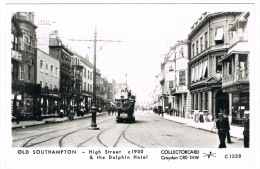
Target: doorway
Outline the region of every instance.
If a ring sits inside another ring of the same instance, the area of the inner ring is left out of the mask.
[[[229,97],[228,93],[222,92],[222,90],[221,90],[217,92],[216,95],[216,105],[215,109],[217,119],[218,118],[218,114],[221,112],[226,114],[229,115]]]

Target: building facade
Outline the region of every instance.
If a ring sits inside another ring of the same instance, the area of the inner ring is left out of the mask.
[[[61,97],[60,108],[64,110],[65,116],[67,113],[69,108],[73,107],[74,109],[75,101],[74,103],[75,97],[78,93],[74,88],[72,81],[73,75],[72,64],[71,60],[74,53],[64,45],[58,35],[58,31],[54,31],[50,36],[49,50],[50,54],[60,62],[60,89]]]
[[[83,108],[84,108],[81,103],[84,99],[83,94],[82,96],[83,80],[83,71],[84,67],[81,61],[81,56],[74,52],[74,53],[71,58],[71,93],[72,91],[71,105],[72,105],[74,110],[77,114],[79,117],[80,113],[80,109]]]
[[[229,97],[229,111],[232,118],[232,123],[238,124],[242,124],[245,117],[244,115],[245,111],[250,111],[250,89],[249,74],[250,66],[249,68],[250,62],[250,45],[248,37],[248,34],[250,30],[251,21],[250,20],[250,12],[243,12],[229,27],[228,31],[229,37],[229,48],[227,52],[221,60],[223,66],[222,91],[228,93]]]
[[[224,12],[210,13],[205,12],[201,16],[194,24],[191,28],[191,32],[188,36],[188,40],[190,41],[189,64],[190,76],[189,85],[189,89],[191,93],[191,114],[194,114],[194,110],[203,111],[210,121],[218,117],[218,113],[222,111],[226,111],[229,115],[229,94],[222,90],[222,66],[221,59],[225,56],[226,52],[229,48],[230,39],[228,31],[241,12]]]
[[[163,61],[161,64],[161,68],[160,81],[162,91],[161,96],[161,106],[163,107],[163,111],[165,111],[170,110],[173,106],[171,91],[175,86],[174,87],[175,81],[175,77],[173,69],[175,66],[173,60],[172,49],[170,49],[170,51],[164,56]]]
[[[60,79],[60,64],[58,60],[52,56],[39,49],[37,49],[37,70],[36,74],[37,74],[36,82],[41,85],[40,105],[42,112],[43,115],[54,114],[58,114],[58,113],[60,109],[59,104],[60,106],[60,94],[59,90],[60,84],[59,85]]]
[[[93,72],[93,64],[89,62],[89,60],[88,58],[84,58],[80,56],[79,55],[81,63],[83,67],[82,85],[82,89],[81,92],[83,96],[83,101],[81,103],[82,107],[83,105],[85,109],[88,113],[91,107],[91,101],[93,96],[93,92],[92,88],[93,84],[93,79],[91,78],[90,80],[90,72]]]
[[[11,22],[11,62],[12,84],[12,107],[13,113],[16,113],[18,106],[22,107],[24,116],[26,116],[29,118],[34,118],[37,116],[39,100],[40,92],[41,88],[39,84],[36,84],[36,72],[37,68],[36,63],[36,54],[37,56],[36,45],[37,42],[36,37],[36,31],[37,27],[34,23],[34,12],[17,12],[12,15]]]
[[[173,53],[172,51],[173,62],[174,68],[172,69],[174,73],[174,82],[173,86],[171,89],[171,96],[173,96],[173,101],[174,115],[181,117],[189,118],[191,109],[190,106],[190,93],[188,89],[188,44],[187,40],[182,40],[175,44],[172,48]]]

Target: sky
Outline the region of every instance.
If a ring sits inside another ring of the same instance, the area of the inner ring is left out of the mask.
[[[110,79],[115,79],[119,84],[126,80],[126,73],[128,84],[139,100],[147,100],[148,95],[153,91],[155,84],[155,76],[160,73],[160,69],[161,57],[169,51],[170,47],[175,45],[178,40],[187,39],[188,35],[191,31],[190,27],[196,22],[203,12],[213,12],[219,9],[230,9],[234,9],[234,5],[230,8],[229,5],[215,4],[210,5],[202,4],[86,4],[78,5],[64,4],[62,5],[43,5],[35,11],[36,25],[38,20],[43,19],[49,20],[52,24],[52,29],[58,29],[60,36],[64,43],[69,44],[75,51],[83,56],[89,55],[90,62],[93,62],[94,43],[90,41],[70,41],[67,39],[86,40],[93,40],[95,28],[97,32],[97,40],[102,40],[123,41],[119,43],[115,42],[97,42],[97,68],[101,70],[102,75],[106,76]]]

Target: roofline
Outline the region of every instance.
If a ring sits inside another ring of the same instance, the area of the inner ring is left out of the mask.
[[[211,19],[215,17],[222,16],[220,15],[235,14],[240,14],[244,12],[217,12],[215,13],[209,14],[203,18],[204,19],[200,22],[198,24],[189,34],[188,37],[189,40],[195,33],[196,32]]]

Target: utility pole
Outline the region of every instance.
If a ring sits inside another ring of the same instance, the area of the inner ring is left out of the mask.
[[[97,33],[96,28],[95,26],[94,39],[89,39],[83,40],[85,39],[70,39],[68,40],[75,41],[90,41],[94,42],[94,61],[93,65],[94,63],[93,78],[93,95],[91,107],[92,119],[91,126],[87,129],[94,130],[99,130],[98,126],[97,128],[96,119],[96,113],[98,109],[96,103],[96,52],[97,42],[121,42],[123,41],[106,40],[97,40]]]

